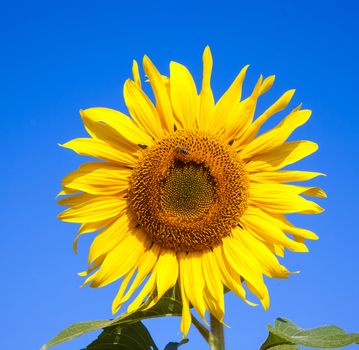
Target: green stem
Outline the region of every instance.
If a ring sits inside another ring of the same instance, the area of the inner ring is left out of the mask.
[[[210,338],[210,342],[211,350],[225,350],[223,324],[214,317],[214,316],[210,315],[210,331],[211,329]]]
[[[192,322],[193,324],[197,329],[207,343],[211,342],[210,341],[210,334],[208,330],[200,321],[196,319],[194,315],[192,313]]]

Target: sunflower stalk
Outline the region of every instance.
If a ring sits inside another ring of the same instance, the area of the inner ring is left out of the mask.
[[[212,350],[225,350],[224,335],[224,333],[223,324],[219,321],[212,315],[210,315],[210,336],[209,340],[210,348]]]
[[[210,341],[210,333],[206,327],[197,319],[195,317],[193,314],[191,314],[192,320],[193,325],[195,326],[206,342],[209,343]]]

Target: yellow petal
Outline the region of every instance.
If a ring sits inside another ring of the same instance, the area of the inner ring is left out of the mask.
[[[305,193],[300,191],[304,189],[299,186],[272,184],[252,184],[250,187],[250,196],[249,201],[258,207],[273,213],[291,213],[314,214],[320,213],[324,210],[319,205],[314,202],[308,200],[301,197],[298,193]]]
[[[313,232],[309,230],[297,227],[292,224],[286,219],[285,215],[280,214],[275,216],[275,218],[277,221],[278,226],[286,233],[292,234],[296,240],[303,243],[305,241],[301,240],[297,240],[296,238],[301,238],[306,239],[317,240],[318,236]]]
[[[240,286],[244,290],[242,286],[242,280],[249,282],[242,276],[237,271],[238,267],[238,263],[232,253],[229,254],[225,251],[223,246],[219,248],[221,248],[222,252],[222,260],[226,270],[233,282]],[[255,281],[253,287],[255,290],[255,295],[260,299],[264,296],[266,287],[261,276],[261,275],[254,274],[249,280]],[[244,299],[247,304],[254,306],[256,305]],[[253,268],[257,269],[258,268],[255,263]]]
[[[242,138],[244,138],[248,129],[252,123],[256,109],[257,101],[260,95],[261,88],[263,80],[263,76],[260,76],[250,96],[242,101],[237,101],[233,106],[226,117],[223,121],[225,130],[223,136],[227,142],[231,142],[236,141],[234,145],[236,149],[242,145]]]
[[[233,108],[241,99],[243,82],[249,65],[246,65],[240,72],[226,92],[222,96],[215,106],[214,115],[214,123],[217,124],[217,127],[224,123],[226,125],[225,119],[230,115]]]
[[[176,284],[178,276],[178,264],[177,260],[176,253],[171,250],[167,249],[161,249],[157,264],[157,269],[158,269],[156,277],[157,291],[157,296],[156,300],[158,300],[171,288]]]
[[[154,268],[158,258],[160,250],[159,246],[155,244],[149,249],[144,252],[141,256],[138,261],[138,270],[136,275],[130,287],[127,291],[125,295],[118,293],[115,298],[112,305],[112,313],[116,313],[119,309],[123,303],[127,301],[137,289]],[[156,275],[155,273],[154,279]]]
[[[136,222],[130,220],[125,213],[118,218],[110,225],[102,230],[95,238],[92,243],[89,250],[88,261],[89,265],[96,259],[100,256],[107,253],[123,240],[132,233],[129,232],[136,226]]]
[[[205,322],[205,304],[203,298],[204,281],[203,276],[201,265],[201,253],[195,252],[190,252],[188,253],[179,253],[178,255],[180,267],[180,270],[183,275],[184,288],[188,297],[190,301],[197,311],[201,317]]]
[[[202,252],[202,267],[204,279],[205,280],[204,297],[209,312],[222,322],[224,315],[224,298],[223,285],[220,278],[220,271],[216,260],[212,251]]]
[[[271,150],[271,152],[258,155],[254,157],[247,163],[246,168],[248,172],[274,171],[282,168],[286,166],[294,163],[308,156],[313,153],[318,149],[318,145],[316,143],[309,141],[295,141],[286,143],[276,148]]]
[[[81,234],[89,233],[97,231],[105,227],[114,221],[112,220],[114,219],[107,219],[105,220],[99,221],[97,222],[83,223],[80,228],[78,232]]]
[[[114,129],[117,133],[116,138],[123,143],[128,143],[134,145],[145,145],[150,146],[153,142],[153,140],[147,133],[137,126],[133,119],[122,113],[118,111],[112,109],[106,108],[90,108],[82,111],[86,116],[88,118],[95,122],[105,124]],[[91,134],[91,130],[87,130]]]
[[[279,263],[277,259],[267,246],[258,239],[251,235],[250,232],[243,230],[237,227],[233,231],[233,235],[234,239],[238,239],[241,244],[247,247],[247,248],[253,255],[261,266],[263,273],[270,277],[275,278],[287,278],[290,273],[286,268]]]
[[[311,110],[301,110],[290,114],[276,127],[261,135],[256,138],[248,144],[241,150],[239,154],[242,159],[247,159],[252,157],[258,154],[263,153],[269,152],[273,149],[283,144],[295,129],[307,122],[311,114]]]
[[[137,87],[135,83],[130,80],[127,80],[124,85],[124,97],[126,105],[131,115],[139,126],[149,135],[155,139],[159,139],[162,137],[163,133],[158,114],[156,109],[151,101],[144,92]]]
[[[256,105],[256,100],[249,98],[240,102],[238,101],[233,107],[227,116],[223,132],[223,137],[226,142],[231,143],[237,138],[244,133],[252,121]]]
[[[158,71],[154,65],[148,57],[144,55],[143,65],[145,72],[148,77],[151,84],[152,89],[154,93],[156,101],[156,106],[161,122],[162,126],[166,131],[170,133],[174,131],[175,120],[174,119],[172,108],[167,88],[162,75]]]
[[[174,112],[178,122],[185,129],[192,129],[198,117],[199,107],[199,100],[196,87],[192,76],[186,67],[176,62],[170,62],[170,96]]]
[[[95,260],[91,266],[86,270],[77,274],[82,277],[83,277],[87,276],[95,270],[101,265],[105,258],[105,255],[103,255]],[[82,286],[84,286],[83,284]]]
[[[213,253],[215,257],[217,262],[217,266],[219,267],[221,281],[225,285],[230,289],[238,296],[250,305],[254,306],[256,305],[246,300],[246,293],[242,285],[241,278],[238,272],[234,271],[232,274],[227,265],[222,246],[218,246],[213,249]]]
[[[141,305],[145,298],[154,292],[156,284],[156,270],[154,270],[150,276],[140,292],[130,305],[129,305],[127,310],[128,312],[132,312],[138,309]]]
[[[300,193],[302,194],[313,197],[323,198],[327,198],[327,195],[324,190],[318,187],[310,187],[296,186],[304,190]]]
[[[182,306],[182,314],[180,326],[181,331],[185,339],[187,335],[191,325],[192,319],[191,313],[190,312],[189,301],[188,297],[186,293],[185,278],[186,278],[185,273],[180,267],[179,280],[179,285],[181,294]]]
[[[274,83],[275,79],[275,75],[272,75],[264,79],[262,84],[261,85],[259,93],[261,95],[265,93],[270,89],[271,89]]]
[[[140,77],[138,64],[136,60],[133,60],[133,64],[132,69],[133,79],[138,88],[141,89],[141,81]]]
[[[81,155],[88,156],[100,159],[116,162],[117,164],[129,167],[133,167],[137,164],[136,159],[133,154],[122,152],[119,150],[112,147],[108,144],[100,140],[88,138],[78,138],[70,141],[60,146],[68,148]]]
[[[251,141],[255,138],[260,128],[270,117],[286,108],[290,102],[296,90],[288,90],[272,105],[261,115],[258,117],[247,131],[245,136],[241,140],[243,144],[249,143]]]
[[[224,256],[230,267],[233,270],[241,276],[246,280],[250,282],[254,285],[262,285],[263,283],[260,266],[255,258],[245,246],[238,243],[239,242],[230,237],[223,238],[223,248]]]
[[[125,194],[129,188],[128,180],[132,172],[129,168],[123,168],[104,162],[89,162],[80,166],[79,169],[67,175],[62,181],[63,186],[92,194],[113,195],[112,194],[120,193]]]
[[[87,116],[85,111],[81,110],[80,112],[82,120],[84,124],[86,129],[91,137],[98,140],[102,141],[107,144],[112,145],[110,146],[121,151],[135,154],[136,152],[140,150],[139,146],[127,141],[122,138],[120,133],[115,129],[108,125],[102,122],[98,122]]]
[[[273,245],[274,253],[278,256],[283,258],[284,257],[285,249],[283,246],[277,245]],[[304,243],[304,241],[303,241],[299,243]]]
[[[260,210],[256,208],[248,208],[245,214],[241,217],[241,222],[246,230],[250,231],[254,236],[272,244],[282,245],[291,250],[297,252],[307,252],[308,250],[306,246],[302,243],[296,242],[287,237],[281,229],[277,222],[267,214]]]
[[[77,249],[78,239],[79,239],[81,235],[97,231],[105,227],[113,221],[112,217],[111,219],[108,219],[95,222],[81,224],[80,228],[74,240],[73,245],[73,249],[75,253],[77,253]]]
[[[57,194],[56,198],[60,196],[72,194],[74,194],[78,192],[78,190],[76,190],[69,188],[63,187],[63,189]]]
[[[286,91],[274,104],[273,104],[261,115],[258,117],[254,123],[257,128],[258,128],[265,123],[264,122],[268,120],[270,117],[286,108],[290,102],[295,92],[295,90],[294,89]]]
[[[251,282],[245,281],[248,289],[260,299],[262,305],[265,310],[268,310],[270,303],[270,299],[268,290],[266,286],[264,285],[262,290],[259,291],[256,286],[255,286],[250,283]]]
[[[78,193],[75,195],[70,196],[60,199],[58,202],[59,205],[70,206],[79,205],[77,204],[82,204],[97,197],[97,196],[85,193]]]
[[[198,126],[200,130],[208,131],[211,126],[215,126],[213,122],[213,115],[215,103],[210,83],[213,63],[211,52],[209,47],[207,46],[204,51],[203,56],[203,70],[202,89],[200,93],[199,100],[199,105]]]
[[[280,183],[295,182],[306,181],[314,178],[318,176],[325,176],[325,174],[317,172],[298,171],[288,170],[284,170],[284,171],[262,172],[255,173],[250,175],[250,182],[267,183]]]
[[[126,208],[127,204],[126,200],[110,196],[102,196],[100,197],[96,197],[83,203],[74,206],[68,209],[63,212],[58,216],[60,220],[67,222],[83,223],[86,222],[94,222],[108,219],[113,218],[117,216]]]
[[[113,301],[112,306],[112,314],[115,314],[118,310],[121,304],[118,303],[119,300],[122,300],[124,294],[130,282],[134,275],[137,268],[137,265],[135,265],[124,277],[121,283],[119,290],[116,295],[116,296]]]
[[[326,193],[321,189],[317,187],[310,187],[287,184],[267,183],[252,183],[250,186],[250,191],[253,196],[262,196],[263,193],[267,193],[274,196],[281,193],[289,193],[297,195],[302,194],[310,196],[322,198],[326,198]]]
[[[139,258],[148,246],[148,240],[146,235],[140,234],[138,230],[135,234],[129,234],[113,249],[109,252],[107,254],[100,268],[92,277],[90,286],[98,288],[106,285],[122,277],[126,274],[136,265]]]

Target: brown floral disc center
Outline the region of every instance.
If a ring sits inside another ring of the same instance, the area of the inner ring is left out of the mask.
[[[164,176],[161,184],[162,188],[161,204],[164,212],[173,217],[178,217],[183,220],[200,218],[205,212],[209,210],[215,196],[216,182],[209,170],[204,167],[204,165],[191,162],[185,162],[176,158],[172,165]]]
[[[248,188],[248,182],[244,164],[235,151],[229,145],[225,144],[218,139],[198,131],[178,131],[163,138],[145,150],[142,157],[133,171],[130,181],[129,204],[142,229],[150,236],[153,242],[176,251],[197,251],[214,247],[221,243],[223,237],[228,236],[232,230],[238,223],[247,206]]]

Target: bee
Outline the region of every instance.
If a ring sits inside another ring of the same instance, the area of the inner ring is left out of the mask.
[[[189,160],[189,158],[187,157],[189,154],[189,150],[187,148],[178,146],[179,147],[176,147],[174,151],[175,151],[175,158],[184,162],[190,161]]]
[[[189,153],[188,149],[187,149],[183,147],[177,147],[176,146],[175,151],[178,155],[185,156],[189,154]]]

